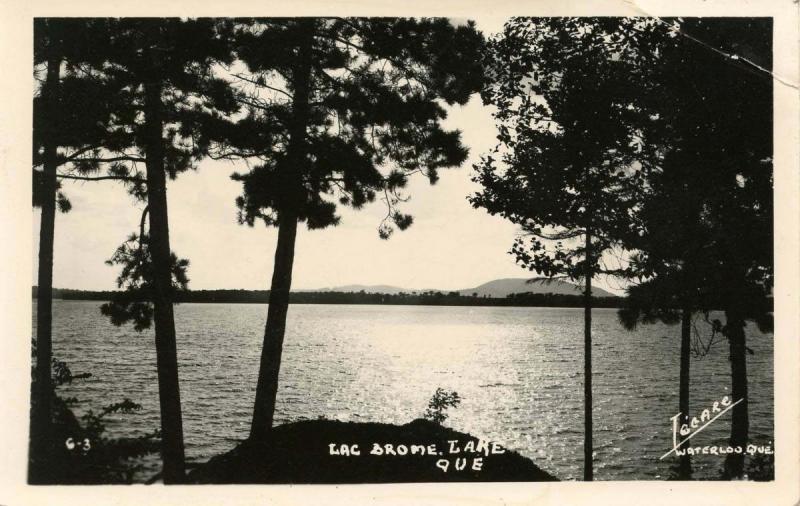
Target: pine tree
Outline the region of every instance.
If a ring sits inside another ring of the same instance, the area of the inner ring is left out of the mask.
[[[644,274],[659,291],[657,304],[705,312],[722,308],[726,323],[715,321],[711,332],[720,331],[729,341],[733,400],[742,402],[733,407],[730,446],[746,446],[748,437],[747,354],[744,327],[749,319],[763,331],[772,330],[770,293],[772,286],[772,81],[768,71],[771,66],[771,25],[769,19],[693,19],[671,20],[669,36],[662,38],[657,59],[659,71],[653,74],[653,81],[661,91],[656,100],[661,102],[653,141],[661,146],[663,160],[660,170],[649,177],[649,194],[638,213],[646,233],[628,243],[640,251],[634,271]],[[727,455],[724,474],[729,477],[742,477],[744,464],[743,454]],[[682,366],[681,396],[688,386],[688,363],[684,386]],[[681,403],[681,412],[688,416],[688,399]]]
[[[187,261],[177,259],[170,248],[166,181],[191,168],[205,155],[216,132],[226,124],[226,116],[239,109],[232,90],[226,81],[215,75],[216,64],[228,64],[233,60],[230,45],[230,23],[207,18],[185,20],[172,18],[153,19],[121,18],[109,22],[109,43],[103,49],[105,61],[101,72],[123,85],[120,94],[133,112],[118,118],[119,128],[133,138],[138,156],[144,160],[146,181],[133,184],[132,193],[146,200],[139,235],[120,247],[110,261],[124,265],[118,284],[129,288],[122,296],[102,308],[116,325],[133,320],[138,331],[154,322],[161,417],[163,476],[166,483],[181,482],[185,475],[184,451],[173,302],[175,284],[185,287]],[[146,297],[145,303],[129,295],[136,291]],[[149,224],[148,233],[144,234],[144,221],[147,216]]]
[[[250,225],[259,219],[278,228],[278,239],[250,438],[263,438],[272,427],[289,298],[297,224],[304,221],[310,230],[338,224],[337,204],[359,208],[379,197],[387,207],[387,214],[378,231],[381,238],[388,238],[394,228],[405,229],[412,224],[412,217],[398,210],[409,175],[420,172],[434,184],[439,169],[461,165],[468,156],[457,131],[445,131],[440,124],[447,115],[442,103],[463,105],[479,87],[482,79],[480,55],[483,39],[471,24],[456,27],[443,19],[346,18],[296,18],[288,19],[259,19],[240,24],[238,54],[248,70],[235,75],[246,91],[247,114],[219,148],[218,156],[254,158],[261,162],[247,173],[232,176],[243,184],[243,194],[238,200],[241,221]]]
[[[34,202],[42,207],[39,249],[36,355],[36,369],[35,388],[32,394],[30,463],[29,478],[33,483],[45,481],[45,468],[51,445],[50,436],[51,405],[53,384],[51,376],[52,344],[52,298],[53,242],[57,198],[56,159],[56,139],[48,140],[42,146],[43,167],[40,190],[34,193]],[[37,23],[35,62],[46,61],[46,78],[41,90],[44,114],[52,118],[56,113],[58,88],[60,80],[61,54],[61,45],[56,34],[47,33],[50,27],[42,23]]]
[[[772,288],[773,273],[772,124],[772,96],[771,57],[772,27],[770,19],[731,19],[717,20],[695,19],[683,24],[682,31],[736,58],[726,57],[688,38],[679,50],[690,51],[691,59],[685,54],[681,60],[693,74],[688,83],[695,85],[693,92],[684,84],[683,94],[694,99],[694,109],[686,109],[704,140],[692,145],[698,165],[703,164],[704,181],[692,181],[707,190],[701,217],[709,226],[708,245],[704,258],[709,265],[709,283],[720,300],[726,319],[722,332],[729,342],[732,387],[731,392],[734,401],[743,400],[732,409],[730,445],[746,447],[749,428],[745,325],[750,319],[765,331],[772,328],[772,308],[768,297]],[[745,460],[742,454],[727,455],[725,466],[727,477],[741,477]]]
[[[615,18],[514,18],[506,23],[503,33],[490,43],[488,70],[490,81],[483,91],[484,103],[495,106],[499,145],[476,165],[475,179],[484,189],[469,198],[472,204],[521,226],[523,232],[511,249],[519,264],[544,276],[584,281],[584,391],[585,401],[584,480],[593,480],[591,327],[592,279],[599,274],[625,274],[624,266],[607,267],[603,253],[624,247],[623,239],[630,233],[633,215],[653,159],[644,135],[651,116],[640,99],[646,54],[639,48],[655,25],[652,20]]]
[[[123,162],[130,159],[123,153],[115,152],[123,149],[120,137],[110,130],[111,110],[122,105],[114,99],[118,90],[114,83],[100,78],[86,70],[98,62],[92,48],[102,41],[102,22],[94,20],[57,18],[38,18],[34,24],[34,74],[39,86],[34,97],[33,146],[33,206],[42,208],[39,244],[36,350],[36,377],[32,387],[30,478],[33,483],[46,481],[50,443],[57,444],[49,439],[50,401],[52,397],[51,365],[52,355],[52,307],[53,251],[56,208],[66,213],[73,207],[62,190],[61,179],[99,180],[112,179],[130,181],[136,178],[128,174]],[[110,175],[101,177],[92,176],[106,166]]]

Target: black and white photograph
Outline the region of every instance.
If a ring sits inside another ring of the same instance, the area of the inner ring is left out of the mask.
[[[102,485],[149,485],[87,489],[132,492],[145,504],[154,489],[202,494],[212,485],[257,485],[260,498],[288,484],[297,494],[331,486],[418,487],[457,482],[461,490],[494,491],[487,486],[560,488],[571,482],[650,483],[664,491],[698,481],[727,494],[763,490],[763,504],[792,504],[797,498],[797,420],[781,421],[797,411],[798,211],[797,67],[797,40],[781,40],[781,33],[797,34],[797,3],[780,8],[653,14],[638,8],[537,14],[529,8],[412,10],[375,15],[332,5],[314,12],[253,8],[245,12],[117,15],[35,11],[26,20],[30,43],[21,45],[21,124],[21,165],[2,164],[28,186],[3,190],[20,204],[19,245],[19,265],[4,267],[21,288],[8,294],[20,322],[14,329],[16,402],[23,451],[10,464],[32,494]]]

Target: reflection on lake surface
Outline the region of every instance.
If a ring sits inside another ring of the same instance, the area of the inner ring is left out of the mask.
[[[582,479],[583,453],[583,310],[578,308],[536,308],[329,305],[292,305],[289,310],[275,423],[322,417],[344,420],[404,423],[421,416],[437,386],[457,391],[463,399],[460,407],[450,410],[447,426],[498,442],[525,455],[560,479]],[[670,418],[677,413],[679,326],[649,325],[629,334],[617,322],[615,309],[594,309],[593,317],[595,479],[666,479],[675,456],[658,459],[672,447]],[[248,435],[266,312],[266,305],[230,304],[180,304],[175,309],[187,459],[200,462],[229,449]],[[95,409],[127,397],[143,405],[142,412],[110,420],[107,435],[111,437],[147,433],[159,427],[153,331],[138,334],[130,327],[115,327],[99,314],[99,301],[58,301],[54,301],[54,356],[67,362],[74,372],[91,372],[94,377],[60,388],[61,393],[84,401],[79,409]],[[748,324],[748,345],[755,353],[748,356],[751,443],[769,444],[773,441],[772,334],[763,335]],[[695,415],[731,390],[727,343],[722,339],[706,358],[692,360],[691,408]],[[694,446],[726,444],[731,422],[728,412],[692,440]],[[709,455],[694,458],[695,478],[717,478],[724,457]]]

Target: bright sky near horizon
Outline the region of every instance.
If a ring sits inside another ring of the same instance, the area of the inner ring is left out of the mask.
[[[470,157],[462,167],[440,171],[441,180],[431,187],[423,176],[413,177],[405,193],[412,197],[402,210],[414,216],[414,223],[407,231],[396,231],[388,241],[378,238],[377,228],[387,209],[379,200],[359,211],[340,207],[341,223],[338,227],[312,231],[299,227],[293,273],[293,289],[309,289],[350,284],[389,284],[411,289],[435,288],[445,290],[469,288],[497,278],[536,276],[515,264],[509,253],[517,228],[503,219],[472,208],[465,198],[480,188],[470,180],[472,164],[495,145],[495,131],[490,109],[475,95],[466,106],[451,108],[444,126],[462,131],[462,140],[470,149]],[[187,172],[167,184],[171,246],[178,256],[190,259],[189,276],[191,289],[237,288],[268,289],[271,277],[277,229],[258,224],[252,228],[237,224],[235,201],[242,186],[229,178],[234,171],[246,171],[244,162],[203,160],[195,172]],[[119,183],[64,181],[63,187],[74,207],[68,214],[57,214],[55,238],[54,287],[95,290],[114,289],[119,267],[104,264],[124,238],[137,230],[143,204],[134,202]],[[34,211],[32,284],[36,284],[39,212]],[[502,19],[478,20],[478,26],[486,35],[502,29]],[[600,282],[602,288],[619,288]]]

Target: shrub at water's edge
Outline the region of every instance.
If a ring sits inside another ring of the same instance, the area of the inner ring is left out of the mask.
[[[136,437],[110,438],[106,435],[107,415],[131,415],[142,409],[140,405],[128,399],[101,407],[98,412],[90,409],[78,418],[73,409],[82,402],[77,397],[63,397],[57,392],[60,386],[91,377],[91,373],[74,374],[65,362],[53,358],[51,364],[53,384],[49,411],[51,415],[50,428],[43,445],[45,452],[38,454],[33,452],[29,453],[30,485],[77,484],[126,484],[135,482],[137,473],[143,470],[142,457],[158,452],[160,435],[157,431]],[[32,371],[33,384],[36,389],[36,367],[35,362]],[[32,396],[32,411],[38,399]]]

